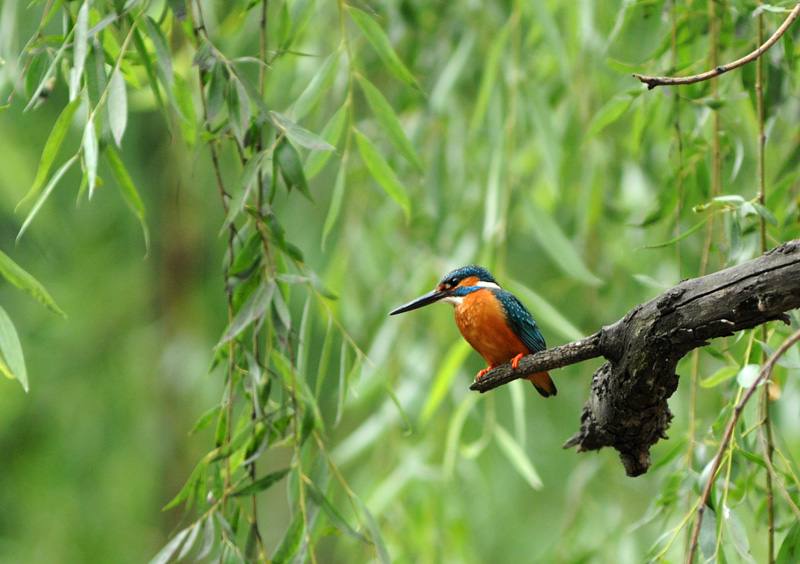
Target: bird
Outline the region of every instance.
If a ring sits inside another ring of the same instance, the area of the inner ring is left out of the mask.
[[[523,356],[547,349],[546,343],[530,312],[515,295],[501,288],[497,281],[485,267],[470,265],[453,270],[441,278],[435,289],[391,311],[389,315],[404,313],[434,303],[445,303],[453,305],[456,324],[464,339],[483,357],[489,366],[477,374],[476,381],[493,368],[511,361],[513,369],[517,369],[519,361]],[[543,397],[556,396],[557,389],[548,372],[539,372],[526,377]]]

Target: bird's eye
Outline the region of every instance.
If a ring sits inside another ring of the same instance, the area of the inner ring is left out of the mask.
[[[445,284],[447,289],[452,289],[456,287],[460,282],[461,281],[457,278],[456,277],[449,279]]]

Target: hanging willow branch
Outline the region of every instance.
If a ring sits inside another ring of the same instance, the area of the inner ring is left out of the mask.
[[[734,69],[756,60],[775,44],[800,14],[800,3],[799,1],[783,23],[769,39],[755,50],[747,55],[737,60],[727,64],[718,66],[713,69],[703,73],[686,77],[652,77],[634,73],[633,77],[646,84],[650,90],[658,86],[664,86],[685,85],[708,80]]]
[[[679,378],[675,371],[678,361],[691,350],[707,345],[710,339],[722,337],[774,320],[789,321],[786,312],[800,307],[800,239],[784,244],[753,260],[703,277],[686,280],[648,302],[633,309],[620,320],[585,339],[527,356],[520,360],[517,371],[507,364],[496,368],[471,385],[470,389],[485,392],[511,381],[534,373],[558,368],[601,356],[608,360],[593,374],[590,397],[583,409],[580,430],[563,445],[585,451],[610,446],[617,450],[628,475],[635,476],[645,473],[650,465],[649,447],[665,436],[673,415],[666,402],[677,388]]]

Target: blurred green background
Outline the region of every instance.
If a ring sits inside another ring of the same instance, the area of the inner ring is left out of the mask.
[[[648,249],[694,227],[704,216],[691,209],[712,199],[714,136],[720,139],[722,193],[755,198],[757,118],[751,94],[752,68],[724,76],[715,94],[707,83],[676,90],[645,91],[629,72],[663,74],[674,64],[683,75],[707,68],[709,11],[699,2],[417,2],[406,0],[357,5],[374,14],[420,85],[419,91],[395,79],[351,22],[345,25],[354,52],[352,66],[384,92],[424,165],[418,173],[391,148],[358,88],[354,92],[354,126],[374,141],[399,175],[412,201],[411,219],[382,191],[354,151],[348,169],[343,209],[323,248],[322,235],[337,168],[336,156],[311,181],[312,203],[293,192],[274,206],[290,240],[339,299],[311,301],[310,363],[316,366],[330,314],[344,333],[370,359],[351,380],[341,421],[336,420],[338,362],[332,362],[321,404],[330,450],[350,487],[376,517],[396,562],[642,562],[664,533],[681,524],[719,437],[718,416],[740,391],[735,379],[696,391],[696,406],[690,406],[692,357],[680,364],[681,385],[672,400],[672,438],[653,447],[654,468],[641,478],[627,478],[614,450],[581,454],[560,447],[577,429],[596,360],[554,372],[560,395],[545,401],[520,381],[479,397],[467,387],[483,361],[461,341],[449,308],[439,306],[388,319],[387,312],[433,287],[442,274],[462,264],[481,263],[530,307],[551,347],[590,335],[680,280],[700,274],[707,248],[709,271],[758,255],[757,217],[742,215],[740,252],[731,253],[732,212],[715,221],[710,243],[702,229],[675,245]],[[145,202],[151,244],[146,254],[141,228],[120,197],[106,169],[92,199],[77,195],[81,177],[76,166],[63,178],[25,235],[14,242],[29,206],[14,210],[34,179],[44,142],[68,97],[62,80],[44,105],[26,113],[24,87],[0,116],[0,248],[43,283],[69,317],[61,320],[6,283],[0,284],[0,300],[20,334],[30,378],[30,393],[11,380],[0,382],[0,562],[147,562],[181,522],[180,509],[162,512],[213,442],[212,431],[188,434],[198,417],[218,401],[224,384],[207,368],[228,321],[223,278],[223,217],[207,151],[200,142],[188,151],[174,115],[165,119],[147,91],[129,88],[129,123],[119,152]],[[768,247],[797,236],[798,149],[795,45],[786,40],[767,58],[768,206],[777,217]],[[296,50],[313,56],[281,56],[268,70],[266,105],[287,114],[322,62],[342,41],[337,4],[319,2]],[[42,6],[3,1],[1,99],[8,97],[21,72],[23,46],[38,27]],[[229,56],[251,56],[257,44],[257,21],[242,15],[247,2],[204,3],[210,34]],[[751,462],[736,461],[744,486],[732,498],[757,561],[764,555],[763,476]],[[732,0],[718,13],[720,60],[733,60],[754,47],[754,21],[750,4]],[[778,446],[791,461],[800,455],[797,429],[800,399],[794,370],[780,368],[781,398],[773,405]],[[696,366],[700,381],[724,366],[748,363],[750,336],[737,336],[699,353]],[[289,521],[285,488],[274,488],[259,499],[265,545],[276,546]],[[318,133],[351,91],[343,61],[328,92],[301,125]],[[332,533],[316,548],[318,562],[368,562],[373,555],[351,540]],[[170,43],[176,72],[197,88],[191,48],[176,28]],[[229,183],[239,174],[236,154],[228,147],[222,159]],[[82,129],[71,128],[58,164],[80,145]],[[778,532],[783,536],[792,514],[779,507]],[[684,532],[668,552],[673,561],[681,561]],[[277,35],[282,2],[275,2],[269,21]],[[288,449],[263,467],[285,466],[292,455]],[[288,305],[298,319],[305,302],[298,296]],[[765,20],[772,30],[783,17],[773,14]],[[529,464],[544,485],[534,489]],[[402,414],[386,391],[395,392]],[[672,43],[673,21],[681,34]]]

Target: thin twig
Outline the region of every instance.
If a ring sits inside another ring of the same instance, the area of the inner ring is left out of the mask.
[[[686,560],[687,564],[692,564],[698,546],[699,532],[703,517],[704,510],[708,502],[713,485],[723,457],[732,438],[737,423],[745,406],[758,388],[771,374],[775,364],[782,355],[800,339],[800,330],[792,334],[769,359],[762,369],[758,377],[735,407],[732,418],[726,429],[725,434],[713,462],[712,467],[697,510],[697,517],[693,529],[690,550]]]
[[[234,380],[236,370],[235,347],[235,340],[231,339],[229,343],[228,357],[228,382],[225,405],[227,425],[224,442],[230,445],[233,410]],[[227,215],[228,209],[227,194],[224,188],[218,152],[213,142],[209,144],[215,176],[222,207]],[[204,16],[203,16],[201,2],[197,0],[195,3],[197,14],[191,9],[192,3],[187,4],[196,43],[199,45],[201,41],[201,29],[206,37]],[[230,466],[230,457],[226,457],[225,464],[224,491],[221,508],[224,517],[227,510],[227,498],[230,491],[232,470]],[[232,221],[229,226],[227,243],[228,255],[228,270],[232,269],[234,258],[234,243],[236,236],[236,229]],[[227,297],[229,325],[234,317],[233,290],[227,282],[225,285]],[[210,131],[207,106],[205,97],[201,96],[203,115],[206,131]],[[202,68],[198,64],[198,77],[201,93],[205,86],[205,82]]]
[[[769,39],[755,50],[747,55],[737,60],[727,64],[719,66],[703,73],[686,77],[653,77],[634,73],[633,77],[648,85],[649,90],[659,86],[670,86],[692,84],[710,79],[742,66],[757,59],[776,43],[800,14],[800,3],[799,1],[787,18]]]
[[[766,474],[765,481],[767,512],[767,564],[775,564],[775,524],[774,501],[773,472],[770,470],[774,448],[771,425],[769,383],[762,390],[760,407],[763,412],[763,423],[759,427],[759,434],[764,439],[765,460],[769,465]],[[757,196],[761,205],[766,205],[765,190],[765,135],[764,122],[765,118],[763,58],[759,58],[756,63],[756,78],[755,87],[758,130],[757,147]],[[759,230],[762,253],[766,248],[766,218],[759,216]],[[757,24],[757,43],[761,44],[763,40],[764,21],[763,10],[758,13]],[[761,328],[761,340],[766,343],[768,339],[768,330],[765,323]],[[762,348],[761,357],[762,364],[766,359],[766,353]],[[759,0],[759,9],[764,4]],[[782,486],[779,479],[776,475],[776,481]]]

